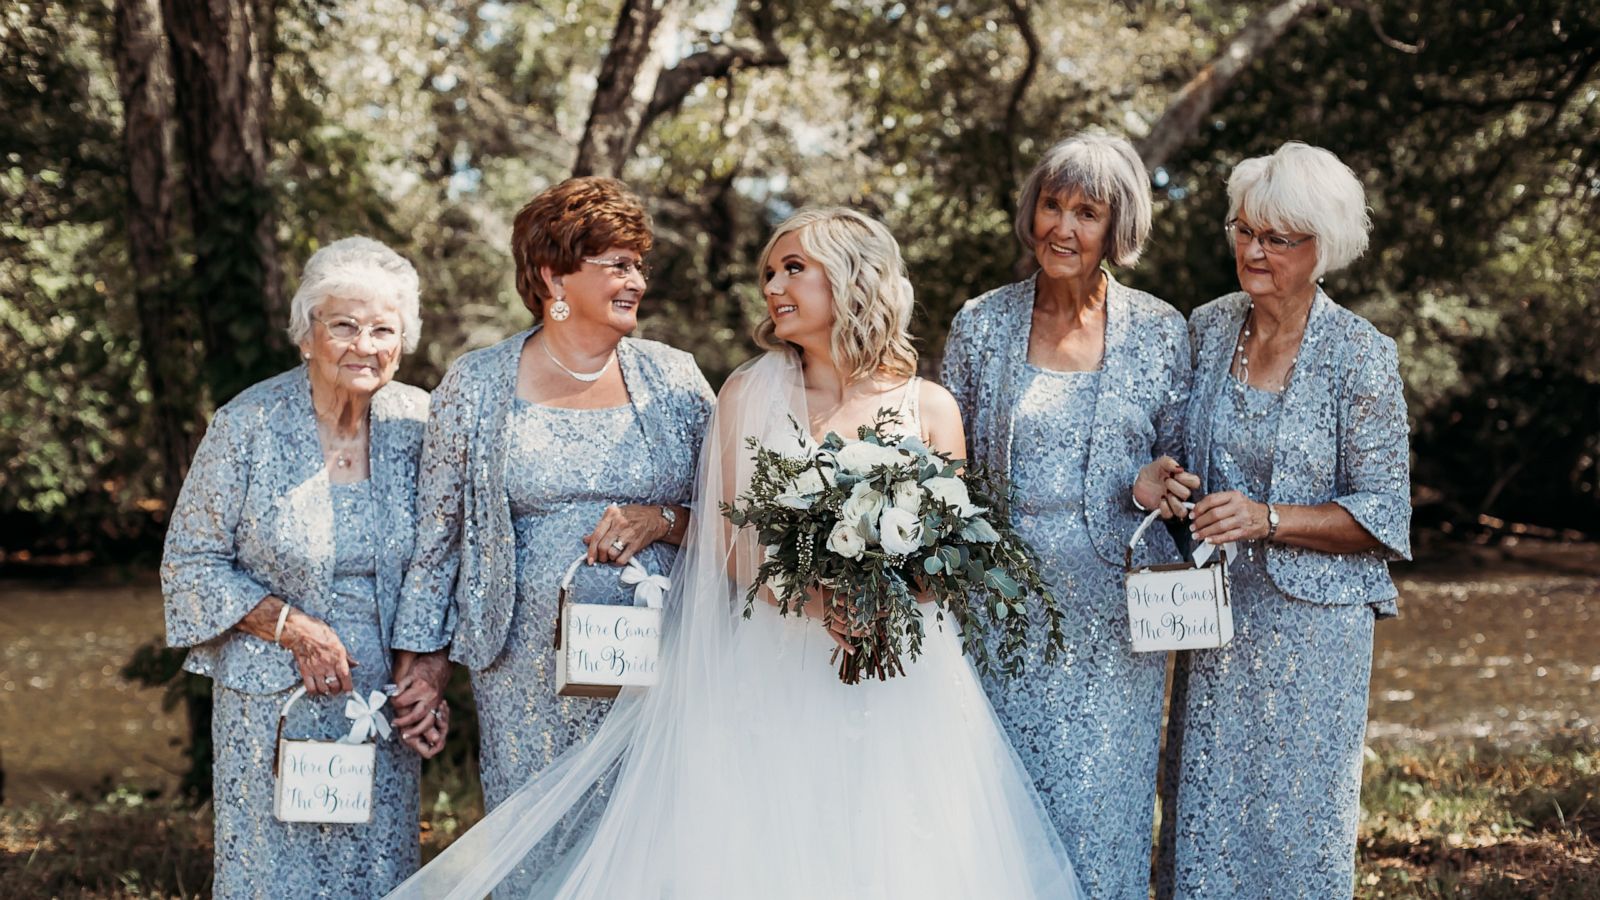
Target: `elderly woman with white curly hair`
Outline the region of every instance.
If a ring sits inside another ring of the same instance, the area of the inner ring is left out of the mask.
[[[1191,479],[1168,457],[1158,464],[1152,458],[1179,450],[1191,369],[1184,317],[1164,300],[1122,284],[1105,266],[1133,267],[1152,226],[1149,178],[1134,148],[1122,137],[1084,132],[1049,148],[1024,184],[1014,226],[1032,276],[967,302],[953,323],[944,358],[943,379],[961,405],[974,458],[1010,481],[1012,523],[1033,547],[1064,612],[1061,626],[1069,650],[1058,659],[1046,659],[1047,623],[1035,622],[1037,638],[1022,672],[986,678],[988,694],[1071,855],[1087,896],[1144,900],[1147,896],[1166,665],[1165,654],[1134,653],[1122,585],[1124,547],[1145,513],[1164,499],[1164,482]],[[1140,564],[1177,561],[1177,546],[1163,529],[1137,550]]]
[[[1229,179],[1228,231],[1241,290],[1195,309],[1189,324],[1195,356],[1195,387],[1188,413],[1184,460],[1201,480],[1197,492],[1176,484],[1166,502],[1196,499],[1189,524],[1195,539],[1235,546],[1230,564],[1235,637],[1223,648],[1179,653],[1169,731],[1161,894],[1176,897],[1347,897],[1352,895],[1361,767],[1375,619],[1396,615],[1396,593],[1387,562],[1410,557],[1408,424],[1395,343],[1358,315],[1337,305],[1318,286],[1323,274],[1346,266],[1366,250],[1370,225],[1362,185],[1349,168],[1326,150],[1291,141],[1272,154],[1240,162]]]
[[[309,696],[293,705],[284,726],[287,737],[336,740],[353,730],[345,708],[351,692],[367,700],[390,681],[393,615],[413,542],[416,473],[428,407],[427,392],[392,381],[402,353],[416,346],[420,329],[418,276],[409,262],[378,241],[353,236],[328,245],[310,257],[292,304],[289,332],[305,364],[248,388],[217,411],[195,456],[168,529],[162,568],[168,643],[190,649],[184,668],[214,679],[215,896],[380,896],[418,867],[419,757],[398,739],[378,739],[369,823],[319,824],[278,821],[274,810],[275,752],[279,713],[296,685]],[[426,753],[444,738],[443,709],[435,726],[413,740]]]

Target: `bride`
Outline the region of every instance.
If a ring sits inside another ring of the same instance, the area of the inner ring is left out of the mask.
[[[786,615],[759,601],[746,619],[744,598],[763,553],[752,535],[717,514],[747,486],[752,466],[748,437],[770,447],[803,448],[796,424],[817,440],[831,431],[850,438],[883,407],[898,410],[900,427],[958,458],[966,455],[960,415],[949,392],[915,376],[916,355],[907,332],[913,300],[898,246],[882,224],[846,208],[803,210],[777,228],[758,266],[768,314],[755,333],[766,354],[740,367],[724,386],[700,462],[693,527],[674,570],[658,685],[624,692],[597,733],[542,772],[391,895],[398,898],[480,897],[512,873],[530,852],[542,861],[530,895],[542,898],[972,898],[1066,898],[1080,896],[1069,860],[1015,753],[1007,743],[950,622],[930,616],[922,653],[899,678],[844,685],[829,657],[848,642],[821,592],[813,590],[804,616]],[[598,794],[606,795],[603,813],[582,815]]]

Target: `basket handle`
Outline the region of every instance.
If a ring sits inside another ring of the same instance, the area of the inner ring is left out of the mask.
[[[670,582],[666,577],[651,574],[636,557],[632,557],[619,577],[621,581],[634,587],[634,605],[660,609],[665,591],[670,588]],[[558,599],[553,643],[554,649],[560,650],[562,645],[561,622],[562,612],[569,601],[573,579],[578,569],[586,560],[586,555],[579,555],[566,569],[558,585]]]
[[[1125,569],[1133,569],[1133,553],[1138,543],[1148,528],[1158,518],[1160,509],[1151,511],[1143,520],[1130,539],[1125,550]],[[1207,541],[1201,543],[1192,553],[1194,565],[1198,568],[1206,564],[1213,553],[1219,550],[1226,556],[1231,549],[1231,545],[1216,546]],[[1194,504],[1186,501],[1182,506],[1187,510],[1193,510]]]

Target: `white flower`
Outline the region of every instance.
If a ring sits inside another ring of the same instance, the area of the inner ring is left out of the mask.
[[[885,552],[892,555],[902,556],[912,554],[920,549],[923,536],[923,527],[921,519],[915,514],[896,507],[890,507],[884,511],[879,521],[880,542]]]
[[[875,466],[895,465],[908,461],[907,456],[895,448],[885,447],[863,441],[846,443],[836,456],[840,469],[857,475],[868,475]]]
[[[898,509],[920,516],[923,493],[919,485],[912,478],[895,482],[892,490],[893,504]]]
[[[851,495],[841,509],[841,521],[853,527],[864,520],[875,522],[887,500],[883,494],[872,489],[869,482],[861,481],[853,485]]]
[[[972,516],[985,510],[972,504],[966,485],[957,477],[933,477],[922,483],[922,487],[928,490],[932,497],[956,509],[959,515],[964,518]]]
[[[830,534],[827,543],[828,550],[843,558],[855,560],[861,557],[866,548],[866,542],[857,529],[841,521],[834,528]]]
[[[777,502],[792,509],[809,509],[812,505],[816,495],[824,491],[828,485],[826,479],[813,468],[808,468],[799,473],[784,492],[776,497]]]

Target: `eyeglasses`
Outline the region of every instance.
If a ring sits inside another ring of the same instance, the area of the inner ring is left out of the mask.
[[[1268,231],[1257,231],[1235,219],[1225,224],[1225,229],[1231,233],[1237,245],[1241,247],[1248,246],[1252,241],[1260,243],[1266,253],[1276,255],[1282,254],[1313,239],[1314,235],[1293,239]]]
[[[390,323],[378,322],[363,325],[352,319],[340,318],[323,319],[313,316],[313,320],[324,327],[330,338],[340,343],[353,344],[364,333],[370,337],[374,346],[380,348],[388,348],[397,344],[401,338],[401,331]]]
[[[620,279],[625,279],[632,273],[637,271],[643,281],[649,282],[653,271],[650,264],[641,259],[620,258],[583,258],[583,262],[595,264],[609,269],[614,276]]]

